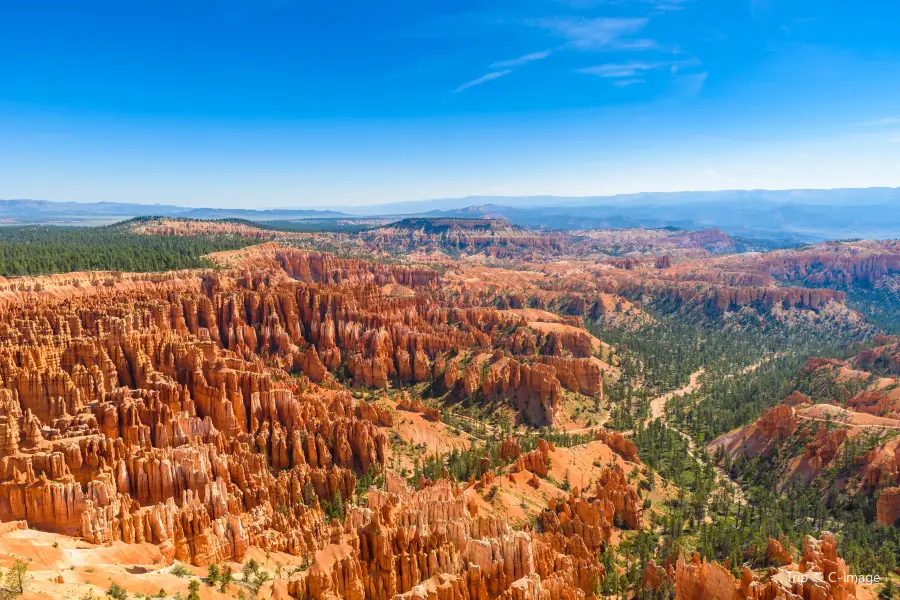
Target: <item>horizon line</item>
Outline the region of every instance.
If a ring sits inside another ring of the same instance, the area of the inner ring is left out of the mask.
[[[162,206],[191,209],[235,210],[257,212],[285,210],[296,210],[335,211],[339,209],[346,209],[459,200],[498,198],[523,199],[532,199],[549,198],[566,200],[614,198],[619,198],[648,195],[717,194],[744,192],[824,192],[851,191],[874,191],[879,190],[900,192],[900,186],[888,186],[817,188],[731,188],[711,190],[642,191],[613,194],[579,195],[535,194],[473,194],[461,196],[450,196],[376,202],[364,204],[317,204],[272,206],[257,208],[229,207],[225,208],[214,205],[196,206],[158,202],[148,203],[135,200],[98,201],[54,200],[34,198],[0,198],[0,202],[35,202],[57,204],[75,204],[84,205],[117,204],[143,206]]]

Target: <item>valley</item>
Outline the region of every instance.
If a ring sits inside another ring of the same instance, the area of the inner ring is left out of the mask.
[[[216,222],[171,216],[80,230],[7,229],[0,259],[0,572],[28,574],[22,598],[146,597],[188,599],[261,598],[333,600],[562,600],[616,598],[699,600],[869,600],[900,583],[900,335],[883,316],[897,311],[900,245],[892,241],[849,241],[757,252],[717,229],[542,230],[519,227],[499,219],[427,217],[368,223],[362,230],[301,231],[230,219]],[[853,581],[852,574],[878,576],[878,583]]]

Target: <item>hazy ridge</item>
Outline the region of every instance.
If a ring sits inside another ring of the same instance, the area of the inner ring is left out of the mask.
[[[772,238],[803,242],[845,238],[887,239],[900,236],[900,188],[865,188],[822,190],[744,190],[708,192],[647,193],[593,197],[521,196],[474,196],[359,206],[322,206],[314,208],[274,208],[262,210],[231,208],[196,208],[165,204],[99,203],[56,202],[40,200],[0,200],[0,222],[7,225],[36,224],[82,225],[104,223],[137,216],[159,216],[204,219],[240,218],[254,221],[363,218],[418,215],[453,217],[491,217],[507,219],[513,224],[533,228],[576,229],[602,228],[659,227],[673,226],[687,229],[720,228],[732,235],[754,238]]]

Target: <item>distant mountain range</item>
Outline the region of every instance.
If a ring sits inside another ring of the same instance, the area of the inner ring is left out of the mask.
[[[42,223],[75,224],[88,224],[94,222],[110,222],[140,216],[153,216],[207,219],[239,218],[257,221],[285,219],[330,218],[345,217],[349,215],[333,210],[287,209],[253,210],[249,209],[194,208],[160,204],[147,205],[143,204],[103,202],[92,203],[56,202],[41,200],[12,199],[0,201],[0,223],[16,222],[21,224]]]
[[[757,201],[752,203],[724,203],[714,202],[621,206],[568,206],[521,208],[489,204],[453,210],[433,210],[425,214],[433,216],[504,218],[517,225],[534,228],[577,229],[645,227],[654,228],[672,226],[687,229],[719,228],[736,237],[782,239],[799,242],[814,242],[828,239],[859,238],[885,239],[900,237],[900,202],[873,205],[803,204],[781,204],[765,201]]]
[[[360,215],[393,214],[419,214],[432,210],[452,210],[481,205],[492,204],[521,208],[606,206],[669,205],[716,203],[734,204],[764,202],[781,204],[830,205],[874,205],[886,203],[900,203],[900,188],[849,188],[845,189],[743,190],[688,192],[651,192],[605,196],[587,196],[575,197],[544,195],[538,196],[476,196],[412,201],[362,206],[332,206],[334,210]]]
[[[239,218],[255,221],[421,216],[480,218],[501,218],[522,227],[569,229],[675,226],[686,229],[721,228],[733,236],[776,239],[805,242],[858,237],[879,239],[900,238],[900,188],[866,188],[856,189],[767,191],[761,190],[705,192],[649,193],[596,197],[559,197],[553,196],[452,198],[363,206],[337,206],[320,210],[283,208],[264,210],[205,208],[103,202],[99,203],[54,202],[33,200],[0,200],[0,224],[48,223],[80,225],[107,222],[138,216],[161,216],[203,219]]]

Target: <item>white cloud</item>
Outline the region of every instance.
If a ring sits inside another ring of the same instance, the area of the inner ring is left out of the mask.
[[[624,79],[620,79],[613,82],[616,87],[622,88],[637,84],[641,84],[645,83],[645,79],[635,78],[628,78]]]
[[[624,63],[609,63],[578,69],[579,73],[591,75],[612,80],[613,85],[622,88],[637,84],[646,83],[644,77],[652,72],[661,71],[667,71],[671,77],[671,81],[675,86],[676,95],[684,97],[693,97],[700,93],[705,83],[708,72],[681,74],[681,67],[690,66],[697,66],[699,62],[692,58],[684,61],[673,61],[651,62],[635,61]]]
[[[653,39],[640,38],[638,39],[617,41],[614,47],[617,50],[647,50],[656,48],[660,45]]]
[[[552,50],[545,50],[547,51],[535,52],[513,59],[495,62],[491,66],[491,68],[495,68],[502,69],[524,65],[531,62],[547,58],[552,52]]]
[[[512,72],[511,68],[506,70],[491,72],[486,74],[478,78],[465,83],[457,87],[452,93],[458,93],[475,86],[500,78]]]
[[[621,39],[640,31],[648,24],[648,18],[583,18],[557,17],[537,20],[533,24],[550,31],[568,40],[573,47],[581,49],[595,49],[607,47],[616,47],[619,43],[629,43]]]
[[[606,64],[579,69],[579,73],[594,75],[599,77],[608,78],[631,78],[644,72],[657,69],[667,65],[659,63],[632,62],[624,64]]]

